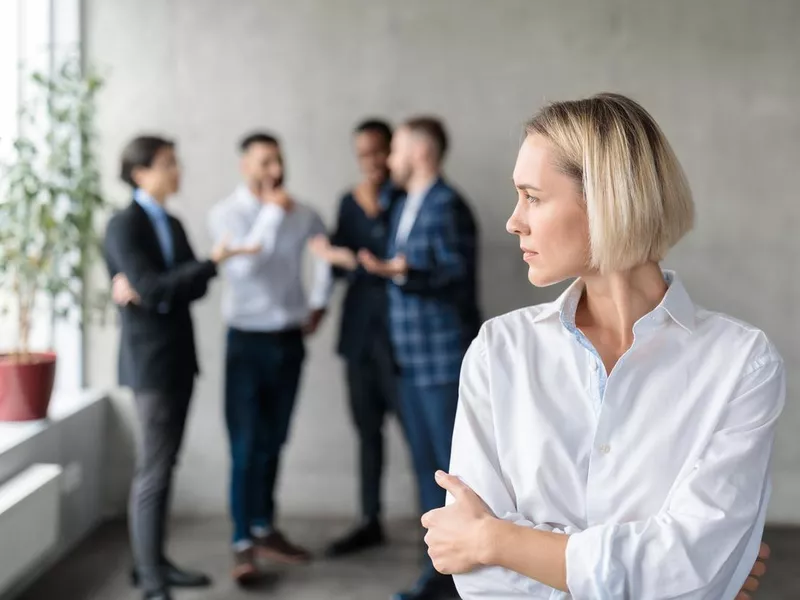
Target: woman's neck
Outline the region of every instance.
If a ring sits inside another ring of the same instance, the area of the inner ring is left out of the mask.
[[[591,328],[616,341],[620,346],[629,347],[633,340],[633,326],[639,319],[653,310],[662,300],[667,290],[661,269],[656,262],[648,262],[629,270],[611,273],[607,275],[593,274],[582,278],[585,284],[585,292],[579,304],[576,316],[576,326],[583,328]]]

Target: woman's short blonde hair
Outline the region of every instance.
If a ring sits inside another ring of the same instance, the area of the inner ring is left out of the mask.
[[[627,269],[650,260],[659,261],[694,225],[694,205],[690,189],[682,167],[660,128],[649,113],[639,103],[619,94],[604,93],[582,100],[553,103],[542,109],[526,126],[527,134],[541,134],[555,146],[556,167],[576,181],[584,197],[589,223],[591,257],[590,266],[604,272]]]

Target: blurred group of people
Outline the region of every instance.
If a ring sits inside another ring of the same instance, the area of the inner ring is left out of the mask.
[[[469,206],[440,173],[448,142],[443,125],[432,117],[411,119],[392,132],[384,122],[367,121],[356,128],[353,140],[363,180],[341,199],[338,222],[330,236],[315,210],[297,201],[284,187],[284,161],[278,139],[265,133],[250,134],[241,143],[243,184],[209,213],[214,246],[207,260],[197,260],[179,222],[163,206],[178,187],[179,171],[172,142],[157,138],[136,138],[123,153],[121,177],[133,187],[133,203],[109,222],[106,250],[115,299],[122,311],[121,382],[133,388],[143,431],[130,507],[135,582],[143,587],[146,600],[170,600],[170,587],[209,585],[207,576],[178,569],[163,553],[169,488],[197,370],[190,307],[219,272],[227,280],[223,312],[227,325],[225,408],[232,458],[230,496],[234,579],[244,584],[259,576],[259,558],[288,563],[306,563],[311,554],[282,535],[276,520],[275,487],[304,360],[304,337],[314,332],[323,319],[335,277],[348,283],[338,348],[346,362],[352,412],[360,440],[362,521],[327,550],[334,557],[383,544],[380,487],[383,458],[382,426],[388,413],[397,413],[413,460],[428,554],[419,581],[394,600],[465,598],[753,598],[770,551],[760,543],[770,494],[770,463],[776,424],[786,400],[785,367],[776,347],[755,327],[696,305],[676,273],[659,264],[694,223],[694,202],[680,162],[652,116],[634,100],[615,93],[546,105],[527,123],[512,176],[518,198],[505,229],[518,239],[529,282],[537,287],[575,279],[556,301],[523,308],[480,324],[476,287],[477,230]],[[302,254],[308,249],[315,257],[315,275],[308,294],[301,283]]]
[[[354,129],[353,144],[362,179],[340,199],[337,222],[330,233],[314,208],[298,200],[284,185],[285,160],[278,137],[261,131],[246,136],[240,143],[242,183],[210,211],[208,222],[214,246],[207,258],[197,258],[179,220],[165,210],[166,201],[179,190],[180,170],[173,141],[155,137],[137,137],[122,151],[121,178],[134,189],[132,203],[110,220],[104,245],[114,299],[121,311],[120,384],[132,387],[142,432],[130,502],[130,532],[135,565],[132,577],[148,600],[170,600],[172,587],[210,586],[210,577],[179,568],[165,556],[164,545],[170,488],[198,368],[190,305],[205,295],[210,281],[219,275],[225,280],[223,308],[226,332],[224,407],[231,454],[230,502],[234,580],[246,585],[259,577],[261,559],[296,565],[311,560],[311,553],[282,534],[276,519],[275,491],[283,448],[287,439],[305,357],[305,337],[314,333],[324,318],[336,279],[347,284],[337,349],[345,362],[350,406],[359,441],[361,519],[352,530],[330,544],[327,556],[343,556],[383,544],[381,485],[384,460],[384,422],[390,413],[399,417],[416,473],[421,513],[443,506],[446,492],[435,481],[436,470],[447,470],[458,399],[458,381],[462,360],[481,323],[477,297],[477,230],[469,205],[441,174],[449,141],[443,124],[433,117],[406,120],[395,132],[382,120],[366,120]],[[429,600],[457,597],[451,576],[438,574],[427,556],[423,573],[409,591],[396,594],[396,600]],[[307,290],[302,278],[303,255],[308,250],[314,257],[313,281]]]

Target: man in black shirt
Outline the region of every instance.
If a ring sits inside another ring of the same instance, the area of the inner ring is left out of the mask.
[[[345,360],[351,412],[359,437],[360,487],[362,522],[327,549],[328,556],[344,555],[384,543],[384,535],[381,523],[381,483],[384,459],[383,426],[387,413],[396,410],[397,369],[392,354],[387,321],[388,315],[385,279],[368,273],[359,263],[356,255],[363,249],[383,259],[387,247],[385,209],[380,200],[386,196],[389,178],[387,163],[392,133],[390,127],[382,121],[370,120],[359,124],[354,131],[354,146],[362,178],[361,182],[341,198],[337,227],[330,241],[323,237],[316,238],[310,246],[315,254],[334,265],[336,274],[348,284],[341,320],[338,351]]]

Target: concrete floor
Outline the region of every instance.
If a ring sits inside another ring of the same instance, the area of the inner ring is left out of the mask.
[[[185,566],[206,571],[214,577],[215,585],[205,591],[177,591],[176,600],[241,600],[264,597],[288,600],[387,600],[391,593],[406,586],[414,580],[420,551],[420,531],[414,522],[393,522],[389,528],[392,543],[384,548],[350,559],[332,561],[320,559],[309,566],[271,569],[265,584],[255,589],[244,591],[233,585],[228,576],[229,557],[225,543],[229,529],[226,519],[214,518],[200,521],[179,521],[172,526],[170,555]],[[102,528],[34,585],[20,600],[139,600],[140,596],[128,586],[127,575],[130,564],[124,523],[114,522]],[[768,573],[755,600],[798,600],[800,592],[800,530],[784,529],[769,529],[764,537],[773,550]],[[284,529],[292,539],[307,544],[313,551],[321,551],[329,540],[348,526],[346,522],[328,521],[290,520]]]
[[[222,517],[199,521],[178,521],[171,526],[169,556],[182,566],[206,572],[214,578],[214,586],[205,590],[175,592],[176,600],[243,600],[264,597],[285,600],[387,600],[393,592],[408,587],[416,578],[418,560],[422,552],[420,528],[413,522],[390,523],[388,530],[391,544],[358,557],[335,561],[320,559],[305,567],[269,567],[263,586],[246,590],[239,589],[229,578],[230,558],[226,542],[230,533],[228,521]],[[126,528],[124,522],[116,522],[104,526],[34,585],[18,600],[141,600],[141,595],[129,587],[128,576],[130,565]],[[290,539],[307,546],[312,552],[321,553],[329,541],[347,529],[349,523],[345,521],[288,520],[283,529]]]

